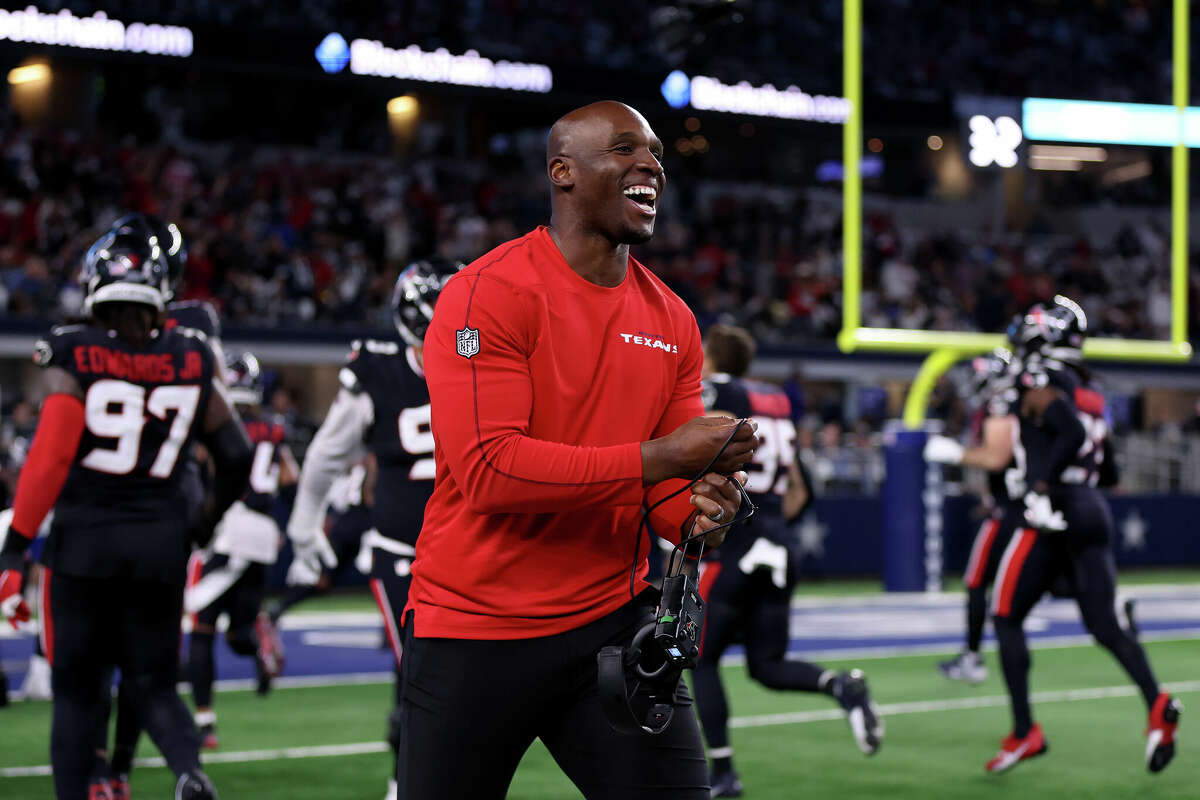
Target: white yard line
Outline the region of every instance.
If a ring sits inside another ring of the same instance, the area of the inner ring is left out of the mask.
[[[390,748],[384,741],[347,744],[201,754],[203,763],[236,763],[346,756],[386,752]],[[933,713],[1008,705],[1007,695],[990,695],[978,697],[894,703],[879,706],[884,717],[905,714]],[[839,708],[810,711],[738,717],[730,719],[730,728],[746,728],[808,723],[842,719],[843,713]],[[1032,702],[1040,703],[1076,702],[1132,696],[1138,692],[1135,686],[1122,685],[1105,687],[1041,692],[1032,694]],[[17,777],[46,776],[52,774],[50,765],[0,768],[0,777],[10,778]],[[1177,693],[1200,691],[1200,680],[1164,684],[1163,689]],[[160,758],[136,759],[135,765],[139,767],[163,767],[166,763]]]
[[[940,700],[904,702],[880,705],[880,710],[884,717],[906,714],[925,713],[1007,706],[1009,701],[1008,695],[989,695],[985,696]],[[745,728],[792,724],[841,719],[844,715],[842,709],[824,709],[811,711],[761,715],[745,717],[735,717],[730,720],[730,727]],[[1031,701],[1038,704],[1045,703],[1072,702],[1133,696],[1139,692],[1136,686],[1129,685],[1037,692],[1032,695]],[[1200,691],[1200,680],[1163,684],[1163,689],[1177,693]]]

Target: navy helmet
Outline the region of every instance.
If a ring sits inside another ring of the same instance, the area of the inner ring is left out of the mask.
[[[252,406],[261,405],[263,397],[263,381],[258,359],[249,351],[239,352],[229,351],[225,358],[225,377],[230,399],[236,405],[245,405]]]
[[[148,237],[153,236],[164,255],[168,270],[168,279],[170,291],[169,300],[174,294],[186,268],[188,253],[181,231],[177,225],[153,215],[137,213],[128,213],[117,219],[112,226],[113,232],[142,232]]]
[[[168,267],[165,256],[155,237],[142,230],[111,230],[102,235],[85,254],[81,280],[85,293],[85,307],[89,312],[95,305],[109,302],[129,302],[147,305],[161,311],[170,296]]]
[[[1072,364],[1082,363],[1082,346],[1087,334],[1087,318],[1081,307],[1072,300],[1062,295],[1056,295],[1052,301],[1035,304],[1022,315],[1018,315],[1008,327],[1008,340],[1014,353],[1021,358],[1036,354],[1044,358]]]
[[[393,318],[398,332],[408,345],[416,347],[422,346],[425,334],[432,319],[437,298],[449,279],[464,267],[464,263],[437,256],[414,262],[406,267],[398,276],[392,295]]]

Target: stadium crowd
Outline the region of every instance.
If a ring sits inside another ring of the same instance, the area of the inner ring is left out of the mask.
[[[213,299],[230,326],[389,326],[386,298],[396,274],[407,261],[435,253],[466,261],[529,227],[544,215],[545,192],[527,179],[531,169],[484,160],[445,162],[431,156],[406,163],[369,155],[332,158],[304,150],[152,147],[59,132],[37,135],[11,128],[0,141],[0,312],[12,317],[60,318],[78,313],[84,296],[76,275],[85,245],[125,207],[178,219],[190,243],[190,264],[183,298]],[[1169,328],[1168,239],[1165,230],[1132,222],[1098,245],[1078,237],[1035,235],[1019,237],[903,227],[885,209],[865,218],[863,321],[875,327],[1002,331],[1013,313],[1054,286],[1099,312],[1092,321],[1096,334],[1161,339]],[[840,326],[841,223],[839,206],[803,191],[757,195],[680,175],[666,200],[663,231],[636,253],[690,304],[704,329],[721,317],[747,326],[765,343],[830,341]]]

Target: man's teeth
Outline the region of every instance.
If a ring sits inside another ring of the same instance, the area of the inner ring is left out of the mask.
[[[638,202],[648,201],[652,202],[656,200],[657,192],[653,187],[642,185],[627,187],[623,193],[628,197]]]

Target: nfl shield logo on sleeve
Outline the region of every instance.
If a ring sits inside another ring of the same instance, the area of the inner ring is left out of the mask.
[[[459,355],[469,359],[478,353],[480,349],[480,341],[478,329],[465,328],[456,332],[456,350]]]

